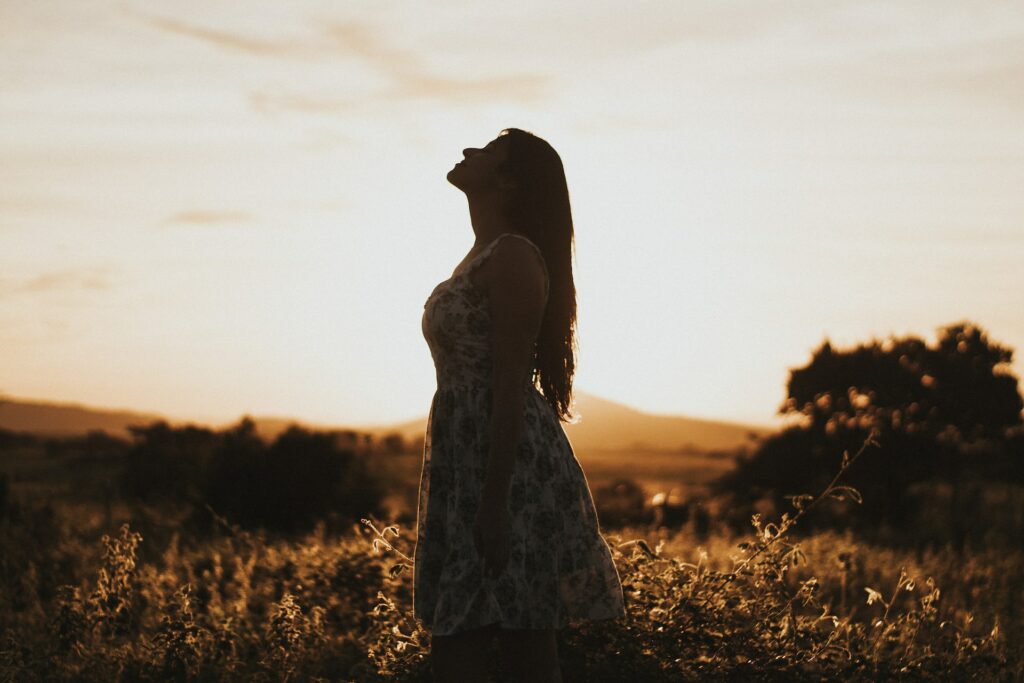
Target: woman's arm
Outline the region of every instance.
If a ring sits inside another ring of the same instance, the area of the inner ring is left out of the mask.
[[[531,377],[535,344],[542,320],[545,303],[545,272],[533,245],[518,239],[503,239],[495,248],[486,264],[485,282],[492,324],[492,410],[490,420],[490,446],[483,500],[506,501],[523,424],[525,392]]]

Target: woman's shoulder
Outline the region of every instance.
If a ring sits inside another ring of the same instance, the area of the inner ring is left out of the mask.
[[[548,283],[548,274],[543,254],[537,245],[526,236],[519,233],[508,232],[500,235],[494,240],[480,260],[486,272],[482,278],[489,280],[505,281],[509,284],[516,286],[528,285],[532,280],[542,284],[546,291]]]

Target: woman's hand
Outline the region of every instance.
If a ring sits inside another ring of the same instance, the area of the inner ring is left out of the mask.
[[[506,499],[496,496],[484,496],[478,510],[473,530],[473,539],[477,552],[484,560],[486,575],[492,579],[503,571],[508,560],[509,553],[510,519]]]

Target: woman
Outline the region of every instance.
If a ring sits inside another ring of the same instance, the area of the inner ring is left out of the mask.
[[[506,666],[520,681],[561,681],[554,630],[566,626],[569,619],[605,619],[625,616],[620,579],[599,526],[589,486],[560,423],[568,419],[574,368],[576,300],[570,260],[574,231],[562,160],[547,142],[525,131],[511,127],[481,149],[467,148],[446,179],[466,194],[476,243],[448,279],[438,285],[425,302],[422,326],[436,369],[438,387],[430,408],[419,492],[414,581],[414,613],[432,633],[432,664],[437,681],[483,681],[488,643],[497,635]]]

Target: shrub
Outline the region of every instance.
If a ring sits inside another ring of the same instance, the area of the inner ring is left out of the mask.
[[[631,479],[625,478],[617,478],[602,486],[595,487],[592,492],[595,505],[603,525],[615,527],[631,524],[648,523],[652,521],[655,513],[646,505],[646,498],[644,490],[638,483]]]
[[[793,496],[794,513],[784,513],[778,522],[767,522],[756,515],[752,518],[753,534],[736,546],[739,551],[716,567],[702,547],[693,563],[663,554],[663,542],[652,548],[643,538],[623,542],[621,535],[607,535],[627,599],[627,620],[583,622],[558,634],[565,681],[794,680],[875,680],[880,678],[925,679],[943,677],[999,680],[1006,665],[1005,641],[998,622],[983,628],[940,603],[940,592],[932,577],[913,575],[902,569],[884,593],[881,586],[862,586],[865,606],[836,612],[834,585],[825,586],[809,566],[799,544],[789,542],[789,531],[810,511],[829,499],[861,500],[857,490],[837,482],[873,441],[869,439],[853,457],[845,456],[838,474],[816,495]],[[380,673],[398,680],[427,680],[430,635],[410,614],[405,588],[398,588],[399,599],[380,595],[375,643],[370,654]],[[374,531],[373,549],[397,553],[398,561],[390,567],[393,577],[411,574],[412,562],[386,535],[400,536],[394,526],[380,531],[366,519],[362,521]]]
[[[794,496],[794,510],[773,522],[758,516],[741,539],[712,534],[695,549],[684,531],[652,541],[627,535],[606,535],[625,591],[627,619],[579,623],[558,633],[565,681],[790,680],[1015,680],[1024,675],[1021,656],[1022,553],[1004,550],[958,555],[945,550],[915,553],[868,545],[851,534],[824,533],[794,541],[792,530],[837,497],[856,502],[859,494],[839,480],[864,450],[848,459],[817,496]],[[397,525],[385,526],[369,516],[343,536],[329,536],[323,523],[302,537],[287,540],[222,522],[213,537],[183,547],[176,535],[165,548],[152,548],[128,525],[95,544],[58,530],[49,553],[14,562],[22,536],[4,536],[0,567],[0,681],[430,681],[430,636],[411,612],[412,563]],[[72,578],[52,595],[40,589],[47,557],[59,558]]]
[[[363,640],[383,577],[381,562],[362,553],[359,533],[334,541],[326,537],[323,525],[301,540],[269,542],[262,534],[239,530],[211,541],[201,549],[183,550],[172,542],[158,564],[138,562],[139,535],[124,524],[116,537],[103,537],[103,557],[90,578],[61,587],[57,600],[6,619],[0,644],[0,681],[260,681],[367,680],[367,657]]]
[[[335,433],[308,431],[297,426],[290,427],[268,445],[257,435],[254,421],[245,418],[234,427],[220,432],[189,426],[173,428],[162,422],[146,427],[132,427],[135,441],[125,461],[121,478],[122,490],[133,501],[177,504],[192,507],[191,530],[210,529],[216,521],[209,511],[245,527],[287,532],[307,532],[322,518],[343,529],[364,513],[380,513],[384,494],[383,482],[371,472],[367,458],[372,456],[339,447]]]

